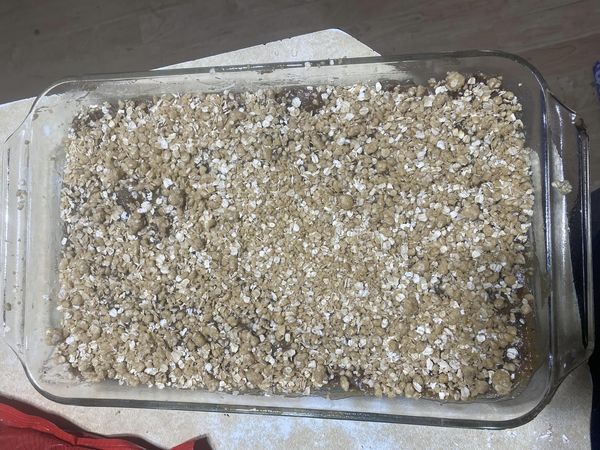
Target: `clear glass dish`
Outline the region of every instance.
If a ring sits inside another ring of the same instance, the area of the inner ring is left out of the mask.
[[[0,197],[2,217],[0,251],[1,333],[20,359],[31,383],[41,394],[56,402],[79,405],[137,407],[268,414],[485,428],[515,427],[532,419],[546,405],[565,376],[590,356],[594,340],[593,332],[588,179],[588,141],[585,129],[575,113],[556,100],[538,71],[519,57],[499,52],[479,51],[337,60],[160,71],[71,79],[56,83],[38,97],[26,119],[2,146]],[[533,151],[535,206],[533,233],[535,269],[529,283],[535,297],[535,350],[537,362],[530,380],[507,397],[460,402],[362,396],[332,399],[315,396],[241,395],[184,390],[121,386],[114,382],[86,383],[50,365],[53,348],[46,343],[46,331],[60,322],[56,301],[62,229],[59,213],[61,176],[64,159],[64,139],[75,115],[90,104],[171,93],[193,93],[255,89],[265,86],[298,86],[395,80],[401,83],[424,83],[431,77],[442,78],[450,71],[503,75],[505,85],[521,99],[527,144]],[[573,189],[566,195],[551,185],[554,181],[568,181]]]

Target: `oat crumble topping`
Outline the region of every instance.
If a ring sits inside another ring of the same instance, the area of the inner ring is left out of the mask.
[[[382,81],[372,85],[330,86],[171,96],[95,106],[77,116],[68,139],[60,210],[65,229],[60,270],[62,325],[51,333],[61,361],[69,363],[86,381],[114,379],[124,383],[237,392],[256,390],[264,392],[307,394],[331,387],[380,395],[464,400],[483,395],[509,394],[526,357],[521,326],[532,320],[533,297],[524,285],[533,200],[530,162],[516,96],[502,87],[501,79],[476,77],[450,72],[446,79],[408,88]]]

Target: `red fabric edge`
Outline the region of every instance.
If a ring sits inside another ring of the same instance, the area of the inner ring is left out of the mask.
[[[143,448],[124,440],[116,438],[101,438],[79,437],[71,434],[63,430],[51,422],[43,418],[26,414],[12,407],[5,404],[0,404],[0,422],[7,426],[22,429],[30,429],[51,435],[71,445],[87,447],[87,448],[101,450],[108,449],[143,450]],[[179,450],[189,450],[185,447]]]
[[[191,440],[186,442],[185,442],[174,447],[170,450],[194,450],[194,448],[196,440]]]

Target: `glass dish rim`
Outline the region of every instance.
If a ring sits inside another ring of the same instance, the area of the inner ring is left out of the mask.
[[[499,50],[469,50],[398,54],[386,56],[369,56],[310,60],[232,65],[210,65],[186,68],[162,68],[143,71],[95,73],[64,77],[52,83],[35,97],[23,121],[19,122],[14,132],[7,135],[6,142],[20,128],[35,109],[40,100],[59,86],[79,82],[90,82],[164,77],[176,75],[185,75],[252,71],[263,72],[270,72],[280,69],[287,69],[308,67],[349,65],[373,63],[387,63],[439,59],[451,59],[481,57],[497,57],[506,59],[523,66],[532,73],[544,92],[544,97],[550,90],[549,86],[539,70],[523,57],[512,53]],[[557,99],[560,104],[570,112],[575,113],[572,109]]]
[[[553,396],[560,383],[549,382],[543,397],[533,408],[520,416],[504,420],[469,419],[346,411],[336,411],[290,407],[270,407],[213,403],[202,403],[175,401],[81,397],[79,398],[58,396],[47,391],[40,386],[19,354],[13,348],[31,384],[43,396],[58,403],[71,405],[204,411],[209,412],[261,414],[379,422],[493,429],[516,427],[529,422],[543,409]],[[447,59],[460,59],[480,57],[491,57],[502,58],[525,67],[540,86],[543,105],[541,112],[544,136],[547,134],[548,121],[546,107],[550,90],[547,83],[537,68],[520,56],[497,50],[467,50],[463,51],[434,52],[381,56],[372,56],[301,61],[231,65],[212,65],[188,68],[159,69],[155,70],[84,75],[64,78],[53,83],[34,99],[24,119],[8,137],[7,141],[24,126],[43,98],[60,86],[81,82],[96,82],[168,77],[168,76],[240,72],[270,72],[282,69],[299,69],[304,67],[335,66]],[[575,112],[551,96],[570,112]],[[543,145],[548,145],[546,136]],[[579,366],[575,364],[569,372]]]

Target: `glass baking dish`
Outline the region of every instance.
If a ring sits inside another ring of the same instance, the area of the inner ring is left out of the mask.
[[[25,120],[2,146],[0,198],[2,211],[0,253],[2,271],[0,312],[3,336],[20,359],[31,383],[41,394],[57,402],[77,405],[137,407],[268,414],[485,428],[515,427],[532,419],[546,405],[565,376],[589,357],[594,343],[591,280],[588,174],[588,138],[579,117],[554,97],[539,72],[520,57],[493,51],[463,52],[256,65],[158,71],[79,78],[57,82],[37,98]],[[448,71],[502,75],[505,86],[516,94],[522,104],[527,143],[532,150],[535,207],[532,231],[534,270],[528,283],[535,297],[535,367],[530,379],[506,397],[462,402],[366,396],[327,398],[318,396],[238,395],[201,391],[122,386],[115,382],[86,383],[50,364],[53,347],[46,342],[46,331],[61,321],[56,306],[62,227],[59,215],[61,176],[65,153],[64,140],[76,114],[91,104],[170,93],[197,93],[229,90],[251,90],[266,86],[295,86],[362,83],[389,80],[407,84],[427,82],[430,77],[444,78]],[[552,186],[567,180],[571,187],[570,193]]]

